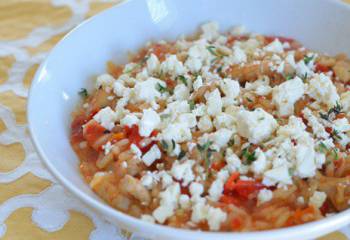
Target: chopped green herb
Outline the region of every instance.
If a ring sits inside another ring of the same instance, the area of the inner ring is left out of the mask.
[[[254,101],[248,97],[246,97],[247,101],[251,103]]]
[[[160,141],[162,149],[166,151],[168,151],[169,145],[168,147],[168,143],[164,140],[161,140],[161,143]]]
[[[87,89],[83,88],[81,88],[81,89],[78,93],[81,97],[86,98],[88,97],[88,93]]]
[[[208,169],[211,164],[210,163],[210,159],[212,155],[213,152],[215,152],[215,150],[210,148],[213,142],[211,141],[209,141],[202,145],[198,144],[197,145],[197,149],[200,151],[201,155],[203,158]]]
[[[259,119],[257,120],[261,121],[265,119],[264,117],[257,118]]]
[[[222,66],[218,67],[216,71],[217,71],[217,73],[221,74],[222,72]]]
[[[163,114],[161,115],[160,116],[161,120],[163,120],[170,117],[172,115],[168,114]]]
[[[308,74],[306,73],[301,77],[304,83],[305,81],[306,83],[307,77],[308,79]]]
[[[195,106],[195,102],[193,100],[189,100],[188,103],[191,111],[194,110]]]
[[[332,148],[332,152],[335,160],[338,160],[339,158],[338,153],[338,149],[336,148]]]
[[[219,55],[217,54],[215,46],[207,46],[206,48],[212,55],[217,56]]]
[[[294,74],[288,74],[285,76],[286,80],[290,80],[294,78]]]
[[[311,56],[305,56],[304,59],[304,63],[307,65],[313,60],[314,56],[313,55]]]
[[[232,147],[235,143],[234,139],[233,138],[229,140],[228,145],[230,147]]]
[[[178,160],[179,158],[181,160],[186,154],[186,152],[182,150],[181,150],[178,156]]]
[[[159,83],[156,84],[156,89],[161,93],[165,93],[166,92],[171,93],[171,90],[164,86],[163,86]]]
[[[247,146],[249,147],[243,149],[242,152],[242,157],[244,157],[246,161],[247,164],[249,165],[256,160],[256,158],[255,151],[251,152],[249,150],[250,146]]]
[[[176,146],[176,144],[174,140],[173,139],[171,140],[172,146],[173,151],[174,150]]]
[[[323,153],[327,153],[328,149],[326,145],[322,142],[321,142],[318,147],[318,150]]]
[[[337,140],[341,140],[342,138],[339,134],[339,133],[340,132],[335,129],[334,128],[331,134],[331,135],[333,138],[333,139]]]
[[[186,86],[188,86],[187,80],[183,75],[179,75],[177,78]]]
[[[331,108],[329,109],[327,113],[320,113],[320,117],[325,120],[328,121],[330,121],[333,113],[335,117],[337,115],[339,115],[337,114],[343,113],[343,109],[339,102],[337,100],[336,105],[335,105]]]
[[[288,171],[289,175],[292,176],[294,175],[294,172],[295,170],[291,168],[289,168]]]

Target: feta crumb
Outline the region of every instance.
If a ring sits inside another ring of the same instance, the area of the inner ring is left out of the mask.
[[[127,126],[131,127],[131,126],[139,123],[139,119],[138,118],[135,114],[131,113],[126,115],[125,115],[120,121],[121,126]]]
[[[94,115],[93,119],[97,121],[99,123],[105,128],[109,130],[111,130],[113,129],[115,125],[115,121],[117,120],[117,114],[108,106],[99,111],[98,113]]]
[[[135,100],[140,101],[144,101],[149,102],[153,101],[161,96],[161,93],[157,90],[157,86],[158,84],[162,86],[162,87],[166,87],[166,83],[158,79],[151,77],[143,81],[141,81],[137,82],[134,88],[135,94]]]
[[[330,108],[334,106],[339,99],[339,94],[338,96],[337,90],[329,76],[326,75],[322,73],[320,74],[315,74],[315,75],[310,81],[308,85],[307,92],[309,96],[313,98],[319,102],[324,103]]]
[[[299,100],[304,94],[304,85],[302,81],[299,77],[295,77],[294,79],[286,81],[279,85],[273,88],[273,96],[272,100],[277,106],[279,113],[280,116],[286,116],[290,115],[294,113],[294,106],[295,102]]]
[[[157,145],[153,145],[149,151],[142,156],[142,160],[145,164],[146,166],[150,166],[155,160],[160,159],[161,155],[161,153]]]
[[[160,68],[164,73],[168,73],[175,77],[179,75],[181,75],[185,73],[185,69],[182,63],[178,60],[176,55],[170,55],[168,56],[167,56],[166,60],[162,62]]]
[[[195,81],[194,80],[193,87],[194,91],[197,91],[202,85],[203,87],[203,81],[201,76],[198,76]]]
[[[278,127],[277,121],[273,118],[274,117],[260,108],[258,108],[253,111],[249,111],[242,109],[239,110],[237,114],[237,128],[238,134],[243,137],[248,138],[249,142],[256,144],[268,138],[274,131]]]
[[[147,60],[146,65],[147,65],[147,69],[148,73],[152,74],[153,73],[158,71],[160,62],[159,61],[157,56],[152,53]]]
[[[273,197],[273,192],[271,190],[265,189],[261,189],[258,194],[258,199],[259,203],[264,203],[270,201]]]
[[[106,144],[102,145],[102,149],[104,150],[104,154],[107,155],[109,154],[113,146],[109,140]]]
[[[267,166],[267,160],[264,152],[259,148],[258,147],[255,151],[256,159],[251,165],[251,170],[256,174],[260,174],[264,172]]]
[[[139,134],[144,137],[149,137],[152,132],[159,124],[161,120],[157,112],[156,112],[152,109],[147,109],[143,110],[143,115],[140,121],[139,122]]]
[[[201,27],[202,33],[201,38],[208,39],[206,40],[211,41],[218,37],[219,33],[218,32],[219,27],[217,23],[215,22],[208,22],[210,23],[203,24]]]
[[[213,125],[211,119],[209,115],[205,115],[201,117],[198,122],[198,129],[202,132],[207,132],[212,131],[213,127]]]
[[[195,161],[193,160],[185,160],[185,161],[180,163],[177,159],[173,164],[171,169],[170,171],[173,177],[178,180],[181,180],[183,186],[187,186],[190,183],[195,179],[195,176],[192,170],[192,168],[195,163]]]
[[[207,103],[208,106],[207,109],[208,114],[214,116],[222,111],[222,101],[219,90],[217,89],[215,89],[215,90],[206,95]]]
[[[135,144],[131,144],[130,147],[131,150],[139,160],[140,158],[141,160],[142,152]]]
[[[263,184],[267,186],[272,186],[278,183],[285,184],[285,185],[292,184],[292,180],[290,174],[289,176],[288,168],[286,165],[282,165],[282,166],[277,167],[264,172]]]
[[[264,47],[263,50],[270,52],[279,53],[283,53],[284,51],[283,45],[282,45],[280,41],[276,38],[274,41]]]
[[[102,89],[110,88],[114,82],[116,80],[109,74],[103,74],[99,76],[98,75],[96,82],[96,89],[98,89],[100,87],[104,88]]]
[[[213,231],[219,230],[220,228],[221,223],[225,222],[227,218],[227,213],[223,211],[219,208],[209,207],[207,221],[208,221],[209,229]]]
[[[190,200],[189,196],[185,194],[181,194],[179,198],[179,203],[181,207],[181,208],[186,209],[190,207]]]
[[[311,205],[317,208],[323,207],[322,206],[327,198],[327,197],[326,193],[318,191],[315,191],[309,200],[309,205]]]

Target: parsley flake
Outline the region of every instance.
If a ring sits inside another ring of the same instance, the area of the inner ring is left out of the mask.
[[[304,63],[307,65],[313,60],[314,56],[313,55],[311,56],[305,56],[304,59]]]
[[[87,89],[83,88],[81,88],[81,89],[78,93],[81,97],[86,98],[87,98],[89,94],[88,93]]]
[[[195,102],[193,100],[189,100],[188,103],[191,111],[194,110],[195,106]]]
[[[188,86],[187,80],[183,75],[179,75],[177,78],[186,86]]]

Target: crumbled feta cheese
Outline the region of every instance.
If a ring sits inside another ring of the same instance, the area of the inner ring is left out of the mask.
[[[159,180],[155,173],[149,171],[148,170],[144,176],[142,176],[141,180],[141,184],[145,187],[150,190],[151,189],[152,189],[155,183]]]
[[[98,113],[94,115],[93,119],[99,123],[105,128],[109,130],[111,130],[113,129],[115,125],[115,121],[117,120],[117,114],[108,106],[99,111]]]
[[[103,89],[110,88],[113,84],[115,80],[110,74],[103,74],[99,76],[98,75],[96,82],[96,88],[102,87]]]
[[[135,99],[138,101],[144,101],[149,102],[153,101],[161,96],[161,93],[157,90],[157,86],[158,84],[163,87],[166,87],[166,83],[158,79],[151,77],[146,80],[137,82],[134,88],[135,92]]]
[[[317,101],[321,103],[325,103],[329,108],[333,107],[339,99],[339,94],[338,96],[337,90],[329,76],[326,75],[322,73],[320,74],[315,74],[315,75],[310,81],[307,88],[307,92],[309,96],[313,98]]]
[[[260,96],[265,96],[271,93],[272,89],[269,85],[269,78],[265,77],[264,78],[257,80],[253,82],[246,82],[245,86],[245,90],[252,91],[254,91],[254,93]]]
[[[106,144],[102,145],[102,150],[103,148],[104,152],[105,155],[109,154],[113,146],[109,140]]]
[[[152,109],[146,109],[144,110],[143,111],[143,115],[140,121],[139,122],[139,133],[141,136],[148,137],[152,132],[158,126],[160,122],[160,118],[157,112],[156,112]]]
[[[177,160],[173,163],[172,167],[170,171],[173,177],[178,180],[181,180],[183,186],[187,186],[190,183],[195,179],[195,176],[192,170],[192,168],[195,163],[195,161],[193,160],[186,160],[182,162],[180,162]]]
[[[116,96],[121,97],[122,97],[125,89],[124,85],[120,82],[119,81],[115,81],[113,84],[113,92],[114,92]]]
[[[226,146],[230,139],[233,133],[233,131],[225,128],[221,128],[215,132],[211,134],[210,133],[210,138],[213,142],[213,146],[212,147],[217,150]]]
[[[158,71],[159,69],[159,65],[160,63],[157,57],[157,56],[152,53],[149,57],[146,62],[147,66],[147,69],[148,73],[152,74],[153,73]]]
[[[295,102],[299,100],[304,94],[304,85],[302,81],[299,77],[295,77],[294,79],[286,81],[279,85],[273,88],[273,96],[272,100],[276,105],[278,109],[280,117],[281,116],[285,116],[290,115],[294,113],[294,106]]]
[[[193,199],[200,198],[201,194],[203,193],[204,189],[203,185],[197,182],[192,182],[190,185],[189,190],[191,195]]]
[[[265,155],[263,151],[259,148],[258,147],[255,151],[256,159],[251,165],[251,170],[256,174],[260,174],[264,172],[267,166],[267,160]]]
[[[139,160],[140,158],[141,160],[142,152],[135,144],[131,144],[130,147],[131,150]]]
[[[168,73],[175,77],[179,75],[181,75],[185,73],[185,68],[182,63],[178,60],[176,55],[170,55],[168,56],[167,56],[166,60],[161,63],[160,68],[164,73]]]
[[[190,207],[190,200],[189,196],[185,194],[181,194],[179,198],[179,203],[182,209],[186,209]]]
[[[217,89],[215,89],[215,90],[211,92],[205,96],[207,100],[207,106],[208,104],[207,110],[208,114],[212,116],[214,116],[222,111],[222,101],[219,90]]]
[[[322,138],[326,139],[329,137],[329,133],[325,130],[324,126],[318,121],[317,117],[314,116],[312,112],[309,108],[305,108],[302,112],[305,119],[308,121],[308,125],[311,126],[312,129],[314,133],[318,138]]]
[[[152,216],[160,223],[164,223],[167,218],[171,217],[174,213],[174,211],[177,207],[179,198],[181,193],[180,191],[180,187],[179,183],[174,183],[167,187],[165,191],[161,192],[160,195],[161,200],[160,202],[160,206],[154,210]]]
[[[201,117],[198,122],[198,129],[202,132],[207,132],[212,131],[213,127],[213,126],[210,116],[206,115],[205,115]]]
[[[189,91],[187,87],[183,84],[180,84],[176,85],[176,86],[174,90],[174,96],[176,100],[185,100],[189,98]]]
[[[229,114],[225,113],[219,113],[215,118],[213,122],[214,125],[216,129],[224,128],[228,128],[234,132],[236,132],[236,128],[234,123],[235,121],[234,117]]]
[[[231,150],[233,149],[227,148],[226,151],[225,160],[227,164],[227,168],[231,173],[237,171],[241,172],[241,161],[237,155]]]
[[[296,68],[297,75],[302,78],[309,77],[314,75],[314,72],[305,64],[304,60],[300,60],[296,65],[295,70]]]
[[[249,111],[242,109],[239,110],[237,114],[237,128],[238,134],[243,137],[248,138],[249,142],[256,144],[266,139],[271,135],[278,125],[274,117],[260,108],[258,108],[253,111]]]
[[[209,207],[207,219],[209,227],[210,230],[215,231],[220,229],[220,227],[221,223],[225,222],[227,218],[227,213],[223,211],[219,208]]]
[[[195,81],[194,80],[193,87],[194,91],[197,91],[202,85],[203,87],[203,81],[201,76],[198,76]]]
[[[142,160],[145,164],[147,166],[151,166],[153,162],[161,157],[161,153],[157,145],[153,145],[149,151],[142,156]]]
[[[283,53],[284,51],[284,49],[282,43],[276,38],[275,40],[264,47],[263,50],[270,52],[279,53]]]
[[[286,165],[282,165],[282,166],[277,167],[264,172],[263,184],[267,186],[272,186],[278,183],[284,184],[285,185],[292,184],[292,180],[290,174],[289,176],[288,168]]]
[[[240,92],[240,87],[239,82],[228,78],[226,78],[221,81],[220,82],[220,87],[222,91],[225,95],[225,99],[226,105],[233,104],[235,100],[238,96]]]
[[[202,33],[201,38],[208,39],[206,40],[211,41],[218,37],[219,33],[218,32],[219,27],[217,23],[215,22],[208,22],[210,23],[203,24],[201,27]]]
[[[139,123],[139,121],[138,117],[134,114],[130,113],[131,114],[127,114],[124,118],[123,117],[120,121],[121,126],[127,126],[131,127],[131,126]]]
[[[327,197],[326,193],[318,191],[315,191],[309,200],[309,205],[311,205],[317,208],[323,207],[322,206],[327,198]]]
[[[192,57],[188,57],[185,63],[185,67],[187,67],[190,72],[195,73],[199,71],[200,71],[200,70],[202,66],[202,61],[198,58]]]
[[[273,197],[273,192],[271,190],[265,189],[261,189],[258,194],[258,199],[259,203],[264,203],[270,201]]]

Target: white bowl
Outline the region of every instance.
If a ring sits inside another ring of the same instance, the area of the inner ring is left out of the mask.
[[[201,24],[212,19],[219,22],[222,31],[234,25],[245,25],[249,30],[261,33],[293,37],[301,41],[307,47],[332,54],[345,52],[350,56],[350,7],[339,0],[278,0],[226,0],[189,0],[133,0],[112,8],[83,23],[66,36],[53,50],[37,72],[31,88],[28,106],[28,114],[31,135],[38,152],[53,175],[77,197],[110,220],[123,227],[152,239],[238,239],[306,239],[322,235],[340,228],[350,223],[350,209],[328,218],[299,226],[269,231],[245,233],[220,233],[183,230],[148,223],[124,214],[110,207],[92,192],[79,173],[78,160],[69,143],[70,114],[79,101],[78,92],[80,88],[92,85],[92,77],[105,71],[106,60],[126,61],[127,51],[137,49],[149,40],[174,39],[179,35],[192,33]]]

